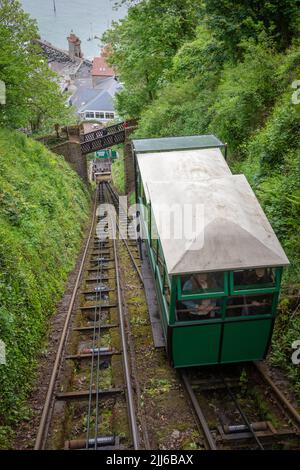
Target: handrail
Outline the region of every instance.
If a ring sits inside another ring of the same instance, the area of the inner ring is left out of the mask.
[[[94,152],[103,149],[111,147],[118,144],[126,142],[125,141],[125,129],[122,130],[115,133],[106,135],[95,139],[90,141],[82,142],[81,145],[81,150],[82,154],[86,154]]]

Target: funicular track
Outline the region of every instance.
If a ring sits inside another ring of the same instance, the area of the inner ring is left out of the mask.
[[[109,238],[104,238],[101,229],[106,228],[105,214],[101,215],[99,208],[108,201],[108,189],[102,182],[97,189],[92,225],[75,285],[58,349],[35,445],[35,449],[139,449],[140,440],[135,409],[135,400],[131,384],[131,370],[130,358],[127,351],[127,341],[124,320],[116,234]],[[80,294],[79,308],[74,310],[74,303]]]
[[[104,184],[108,194],[108,199],[114,206],[116,210],[117,218],[116,223],[118,231],[120,238],[124,244],[131,260],[133,266],[138,275],[140,281],[143,286],[144,282],[141,272],[139,264],[140,259],[140,255],[137,244],[138,238],[137,228],[134,223],[131,217],[128,217],[126,208],[123,207],[120,203],[119,196],[114,189],[109,183],[105,182]]]
[[[231,450],[248,449],[252,450],[299,449],[300,441],[300,416],[298,412],[278,388],[261,364],[251,363],[242,366],[236,365],[186,369],[180,370],[180,375],[195,416],[199,429],[203,436],[205,448],[209,450]]]
[[[121,206],[117,194],[109,183],[103,182],[98,187],[92,225],[72,297],[56,358],[36,442],[35,449],[53,448],[78,449],[140,449],[140,437],[135,408],[135,399],[132,389],[132,376],[130,356],[127,352],[127,340],[124,323],[122,289],[119,271],[117,235],[105,241],[99,237],[99,226],[104,217],[97,212],[97,206],[104,203],[113,204],[118,215],[117,226],[120,242],[124,244],[142,285],[143,281],[139,267],[139,254],[135,233],[125,207]],[[300,437],[300,415],[267,374],[261,365],[249,364],[217,367],[197,368],[181,370],[180,375],[207,449],[299,449]],[[77,313],[73,308],[82,272],[84,276],[80,294],[81,302]]]

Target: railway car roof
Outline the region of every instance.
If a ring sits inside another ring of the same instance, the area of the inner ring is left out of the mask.
[[[176,150],[196,149],[211,148],[217,148],[224,147],[224,145],[216,136],[212,135],[195,135],[193,136],[171,137],[157,138],[153,138],[139,139],[133,140],[133,147],[136,153],[161,152]]]
[[[212,149],[180,150],[164,152],[148,153],[138,153],[137,158],[138,164],[145,189],[147,199],[149,202],[149,195],[147,192],[147,184],[151,182],[160,181],[198,181],[204,179],[222,177],[232,174],[221,152],[217,147]]]
[[[169,274],[182,274],[194,272],[223,271],[229,270],[289,265],[288,260],[273,230],[256,197],[244,175],[232,175],[227,177],[191,182],[150,182],[148,187],[152,208],[163,250]],[[194,225],[193,233],[186,233],[186,222],[192,220]],[[183,215],[184,205],[191,207],[188,212]],[[180,218],[183,222],[184,229],[182,235],[180,228]],[[178,212],[171,216],[172,210],[177,207]]]

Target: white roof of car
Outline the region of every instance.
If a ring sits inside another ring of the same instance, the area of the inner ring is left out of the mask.
[[[215,150],[210,151],[211,167],[204,157],[205,165],[201,162],[202,174],[207,175],[207,179],[203,178],[199,182],[201,172],[197,165],[198,150],[195,154],[189,152],[186,161],[182,152],[171,152],[158,159],[156,154],[138,155],[141,171],[146,179],[148,191],[169,274],[181,274],[195,272],[224,271],[228,270],[289,265],[288,260],[268,220],[244,175],[233,175],[216,178],[210,178],[212,170],[215,175],[231,172]],[[170,181],[156,182],[155,178],[165,177],[167,167],[169,171]],[[186,233],[187,221],[194,224],[191,233]],[[174,217],[170,216],[173,208],[178,208]],[[189,176],[191,181],[182,181]],[[182,226],[184,234],[179,233]],[[182,176],[177,179],[177,174]],[[170,180],[176,176],[176,180]],[[183,223],[179,223],[182,217]]]
[[[164,181],[174,181],[178,182],[183,181],[198,181],[211,178],[223,177],[232,174],[219,148],[213,149],[202,149],[182,150],[168,151],[152,153],[137,153],[137,160],[141,176],[145,189],[147,201],[149,202],[149,195],[147,192],[147,184],[151,182]]]
[[[212,135],[192,135],[190,136],[185,136],[165,137],[153,138],[135,139],[132,141],[134,149],[136,153],[153,152],[179,150],[213,148],[220,148],[225,146],[216,136]]]

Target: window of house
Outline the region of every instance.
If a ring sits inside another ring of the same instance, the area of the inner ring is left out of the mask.
[[[108,112],[106,113],[105,114],[105,118],[108,119],[114,119],[114,113],[110,113]]]
[[[95,115],[96,118],[100,119],[104,119],[105,115],[103,112],[96,112]]]
[[[93,112],[86,112],[86,118],[94,118],[95,117],[95,113]]]

